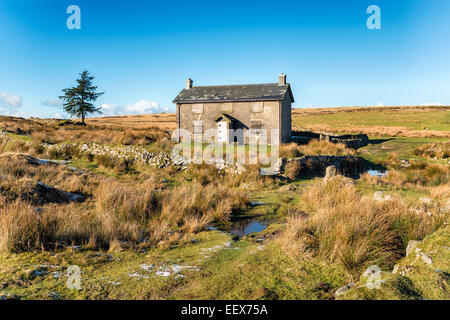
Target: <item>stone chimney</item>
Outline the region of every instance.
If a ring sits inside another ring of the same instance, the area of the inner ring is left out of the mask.
[[[278,77],[279,81],[278,79],[278,85],[286,85],[286,74],[283,73],[279,75]]]
[[[186,84],[185,89],[189,89],[193,87],[192,86],[193,82],[191,78],[189,78],[186,80]]]

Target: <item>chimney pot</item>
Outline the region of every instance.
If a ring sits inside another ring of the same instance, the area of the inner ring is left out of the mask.
[[[286,85],[286,74],[283,73],[279,75],[278,78],[279,78],[278,85]]]
[[[186,84],[185,88],[188,89],[192,88],[192,86],[193,82],[191,78],[189,78],[186,80]]]

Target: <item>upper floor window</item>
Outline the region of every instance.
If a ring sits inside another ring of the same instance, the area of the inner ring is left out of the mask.
[[[220,106],[221,112],[230,113],[234,112],[233,111],[233,104],[231,103],[222,103]]]
[[[203,113],[203,104],[193,104],[192,107],[192,113],[201,114]]]
[[[263,107],[263,103],[261,102],[252,102],[251,104],[251,108],[252,112],[257,113],[263,112],[264,111]]]

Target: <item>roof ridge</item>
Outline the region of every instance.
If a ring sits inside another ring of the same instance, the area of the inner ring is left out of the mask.
[[[277,83],[261,83],[257,84],[239,84],[221,85],[215,85],[203,86],[205,85],[199,86],[192,86],[191,90],[193,88],[217,87],[221,87],[238,86],[251,86],[268,85],[286,86],[290,85],[291,84],[287,83],[284,85],[280,85]],[[188,90],[190,90],[189,88]]]

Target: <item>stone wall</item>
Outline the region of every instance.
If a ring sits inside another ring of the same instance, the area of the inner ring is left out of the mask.
[[[357,178],[359,175],[367,170],[367,161],[360,157],[356,156],[343,156],[322,155],[318,156],[307,156],[299,158],[289,159],[286,160],[286,165],[292,162],[297,162],[300,168],[298,176],[306,177],[321,176],[321,177],[325,176],[326,168],[330,166],[335,166],[337,173],[345,176]],[[285,166],[282,169],[283,172]]]
[[[179,116],[182,129],[185,129],[193,135],[194,123],[196,121],[201,122],[203,132],[208,129],[216,129],[217,125],[215,121],[222,113],[229,115],[238,121],[236,127],[245,131],[255,126],[254,124],[260,122],[264,128],[269,130],[268,137],[268,142],[271,143],[270,138],[270,130],[280,130],[280,121],[279,123],[280,112],[279,101],[263,101],[259,102],[206,103],[200,104],[179,104]]]
[[[297,137],[302,138],[317,139],[322,141],[326,141],[334,143],[340,143],[344,144],[347,148],[351,148],[356,149],[366,146],[369,142],[369,138],[366,134],[362,134],[350,135],[352,134],[344,135],[334,135],[330,133],[324,132],[299,131],[298,131],[293,132],[293,140]]]

